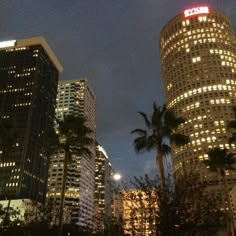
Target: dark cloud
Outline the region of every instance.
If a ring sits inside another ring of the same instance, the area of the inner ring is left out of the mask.
[[[182,0],[178,1],[168,0],[79,0],[39,0],[0,0],[0,23],[1,40],[29,37],[42,34],[47,40],[50,46],[65,67],[60,79],[68,79],[86,77],[92,86],[97,98],[97,136],[99,141],[105,148],[112,161],[114,168],[118,169],[128,177],[135,175],[140,175],[146,172],[154,173],[155,154],[151,153],[137,156],[133,149],[132,142],[134,137],[130,135],[131,130],[137,127],[142,127],[143,123],[136,111],[151,112],[153,100],[161,104],[164,100],[161,76],[158,43],[158,37],[160,30],[172,17],[185,9],[199,4],[199,0]],[[205,3],[221,9],[230,16],[236,28],[236,0],[206,0]]]

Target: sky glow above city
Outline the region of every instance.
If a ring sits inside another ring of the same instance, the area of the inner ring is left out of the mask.
[[[64,68],[64,72],[60,75],[60,79],[87,78],[96,95],[97,111],[97,140],[104,148],[111,161],[113,168],[122,175],[123,179],[127,180],[135,176],[144,175],[145,173],[152,174],[156,171],[155,152],[146,153],[137,155],[133,148],[133,137],[130,133],[134,128],[143,128],[143,121],[137,111],[151,112],[153,100],[161,105],[164,101],[163,86],[161,78],[158,39],[160,30],[171,18],[187,9],[191,9],[200,6],[216,7],[229,16],[236,30],[236,0],[210,0],[202,2],[187,0],[174,1],[170,0],[85,0],[0,0],[0,15],[1,19],[0,30],[1,34],[0,41],[18,39],[41,35],[45,38]]]

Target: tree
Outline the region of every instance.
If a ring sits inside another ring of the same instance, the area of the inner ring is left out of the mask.
[[[172,110],[167,109],[165,105],[161,106],[157,106],[154,101],[153,108],[153,112],[149,120],[147,116],[143,111],[138,113],[143,117],[147,130],[141,129],[136,129],[131,132],[133,134],[137,134],[138,136],[134,141],[134,145],[135,149],[138,153],[143,150],[150,151],[156,148],[156,155],[157,171],[159,168],[159,173],[162,187],[165,185],[165,178],[163,162],[163,157],[171,152],[171,147],[167,144],[167,139],[169,139],[171,143],[178,145],[183,145],[189,143],[189,138],[182,134],[176,132],[178,127],[185,121],[182,117],[176,117]]]
[[[129,235],[146,235],[148,231],[150,235],[157,235],[157,231],[158,213],[157,215],[158,207],[157,201],[158,199],[157,194],[158,186],[154,187],[151,182],[147,175],[145,178],[139,177],[141,179],[134,177],[135,181],[130,183],[136,187],[133,189],[126,189],[122,191],[123,209],[123,216],[124,228],[125,232]]]
[[[124,232],[123,225],[124,224],[123,220],[121,216],[117,217],[114,217],[114,215],[111,219],[110,229],[104,234],[107,236],[114,236],[112,235],[121,236],[126,236]]]
[[[49,159],[54,153],[58,151],[61,145],[60,144],[59,136],[54,127],[50,129],[44,134],[43,141],[42,153]]]
[[[18,139],[19,139],[17,129],[16,131],[15,123],[12,119],[8,119],[0,118],[0,152],[1,150],[0,162],[11,161],[14,159],[17,154],[17,147],[19,146]],[[3,225],[7,224],[7,221],[9,221],[9,212],[13,210],[10,207],[11,198],[10,200],[9,198],[8,203],[8,204],[5,211],[5,217],[3,221]],[[10,174],[9,172],[5,178],[10,178]],[[6,179],[2,179],[3,183],[5,184]],[[4,184],[0,184],[1,187]]]
[[[221,199],[219,196],[209,193],[207,188],[207,184],[200,181],[200,177],[198,173],[191,173],[185,172],[175,180],[174,190],[173,192],[170,187],[159,191],[158,199],[159,209],[159,216],[158,227],[160,235],[198,236],[210,236],[217,235],[217,232],[224,228],[225,222],[225,214],[218,208],[221,203]]]
[[[25,200],[24,203],[25,214],[24,215],[24,221],[26,225],[43,225],[48,228],[51,228],[53,224],[52,224],[54,219],[56,218],[59,212],[58,207],[56,207],[56,200],[52,198],[49,197],[44,205],[35,201],[31,201]]]
[[[57,120],[58,125],[57,129],[57,133],[59,138],[59,148],[64,150],[63,173],[62,187],[61,194],[60,208],[59,221],[59,236],[62,232],[64,202],[65,200],[66,184],[68,165],[72,160],[73,155],[77,156],[86,155],[90,157],[91,153],[88,147],[93,141],[90,135],[93,132],[85,125],[86,121],[84,117],[78,116],[68,115],[62,120]]]
[[[147,222],[144,227],[148,226],[152,236],[210,236],[217,235],[217,232],[223,229],[225,222],[225,213],[217,208],[221,202],[221,200],[218,196],[207,193],[207,184],[201,182],[198,174],[194,173],[185,173],[179,176],[174,185],[170,181],[164,188],[159,186],[157,179],[152,179],[147,176],[136,178],[132,183],[136,190],[140,190],[138,196],[131,198],[132,203],[129,204],[133,211],[132,219],[138,219],[145,208],[144,215],[145,222]],[[143,228],[140,223],[137,228],[137,224],[132,224],[131,220],[131,227],[130,231],[135,233],[131,235],[140,235],[140,229]],[[140,207],[140,199],[145,200],[142,202],[142,207]],[[149,228],[152,224],[153,228]]]
[[[3,231],[6,231],[7,228],[8,230],[20,224],[22,224],[22,217],[20,213],[20,209],[11,207],[9,206],[3,207],[1,204],[0,207],[0,225],[2,229],[3,227]]]
[[[224,185],[225,194],[226,194],[227,203],[229,210],[230,226],[232,235],[234,235],[234,223],[233,210],[231,204],[229,190],[227,181],[226,176],[226,171],[229,170],[234,170],[233,166],[236,162],[235,155],[236,154],[230,153],[229,154],[227,149],[220,149],[219,147],[215,147],[217,148],[214,148],[208,152],[208,159],[203,161],[209,169],[214,172],[217,172],[222,178]]]

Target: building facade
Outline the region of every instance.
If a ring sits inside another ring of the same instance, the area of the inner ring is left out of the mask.
[[[232,207],[233,212],[234,224],[234,228],[236,225],[236,186],[230,191],[229,195],[230,194],[231,205]]]
[[[201,160],[208,158],[207,152],[212,148],[217,147],[231,149],[236,147],[229,144],[229,140],[230,134],[227,130],[227,122],[234,119],[232,108],[236,103],[236,41],[232,26],[229,19],[221,12],[217,10],[203,6],[186,10],[169,21],[163,28],[160,34],[160,40],[159,44],[163,78],[166,98],[168,108],[173,109],[177,116],[182,116],[187,121],[179,127],[178,132],[189,136],[191,140],[189,144],[181,147],[173,147],[172,160],[173,158],[173,170],[176,175],[184,169],[192,170],[196,170],[200,173],[202,180],[207,180],[210,185],[214,185],[223,184],[221,178],[209,172]],[[236,174],[227,172],[230,189],[236,184]]]
[[[34,201],[43,203],[45,199],[47,182],[48,163],[47,158],[44,154],[44,139],[46,132],[53,127],[53,123],[55,111],[57,87],[59,73],[63,68],[43,37],[36,37],[24,39],[0,42],[0,115],[1,119],[6,119],[14,124],[16,134],[16,151],[11,155],[5,156],[1,153],[0,162],[0,200],[11,199],[29,199]]]
[[[90,157],[86,156],[74,156],[71,165],[69,163],[66,183],[65,204],[65,222],[69,223],[70,222],[86,227],[92,227],[92,220],[94,212],[94,185],[95,165],[95,135],[96,131],[95,110],[95,96],[86,79],[75,79],[73,80],[63,80],[59,81],[57,99],[56,118],[60,120],[66,115],[84,116],[86,119],[86,125],[94,132],[90,135],[94,142],[88,147],[92,153]],[[62,184],[63,168],[64,152],[62,150],[50,157],[50,163],[48,181],[48,187],[47,198],[54,202],[59,212],[60,199]],[[56,219],[54,223],[57,223]]]
[[[121,209],[116,212],[120,214],[123,222],[123,227],[125,235],[139,236],[143,236],[156,235],[158,218],[157,214],[158,208],[157,199],[157,195],[156,191],[151,189],[143,191],[139,189],[128,189],[122,191],[120,201],[117,197],[117,204],[118,204],[117,208],[121,205]]]
[[[100,228],[104,229],[108,226],[111,219],[111,215],[112,215],[111,211],[112,193],[112,189],[113,181],[112,177],[114,172],[112,168],[106,152],[102,146],[97,143],[96,146],[95,170],[95,214],[96,220],[98,217],[98,224],[96,225],[100,226]]]

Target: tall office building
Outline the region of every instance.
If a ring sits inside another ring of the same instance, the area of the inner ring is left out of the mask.
[[[58,76],[63,68],[43,37],[34,37],[25,39],[15,40],[0,42],[0,115],[1,119],[8,119],[15,125],[17,136],[17,150],[11,155],[5,156],[1,153],[0,162],[0,199],[29,199],[38,202],[44,202],[46,191],[48,164],[47,157],[43,155],[44,134],[53,127],[53,123],[55,110]]]
[[[81,226],[92,226],[92,219],[94,211],[94,185],[95,163],[95,134],[96,130],[95,115],[95,96],[86,79],[75,79],[73,80],[63,80],[59,81],[57,99],[56,115],[57,119],[63,119],[64,115],[73,115],[78,116],[83,115],[86,119],[86,124],[93,132],[91,135],[94,141],[89,147],[92,154],[91,157],[85,156],[74,156],[71,164],[69,165],[66,183],[66,187],[67,187],[65,195],[66,221],[70,221]],[[49,174],[48,179],[48,191],[47,196],[50,200],[54,200],[55,204],[59,207],[62,184],[64,152],[62,150],[57,154],[53,155],[50,160]]]
[[[205,6],[188,9],[178,15],[172,19],[165,25],[160,34],[160,52],[163,78],[167,103],[167,107],[173,109],[177,116],[183,116],[187,121],[180,127],[178,131],[190,137],[191,143],[182,147],[173,147],[173,169],[176,174],[184,168],[198,170],[203,180],[205,179],[209,180],[209,184],[217,185],[221,180],[212,175],[201,161],[207,158],[207,153],[210,148],[217,147],[230,149],[236,147],[230,145],[228,140],[231,134],[227,130],[227,122],[234,119],[232,108],[236,103],[236,41],[232,26],[228,18],[222,12]],[[230,188],[236,183],[236,176],[227,172]]]
[[[112,170],[111,164],[107,155],[106,152],[102,146],[97,143],[96,146],[95,170],[95,215],[98,219],[99,218],[98,224],[102,225],[100,221],[102,221],[103,228],[107,227],[111,218],[111,211],[112,193],[112,189],[113,181],[112,177],[114,173],[113,168]]]

